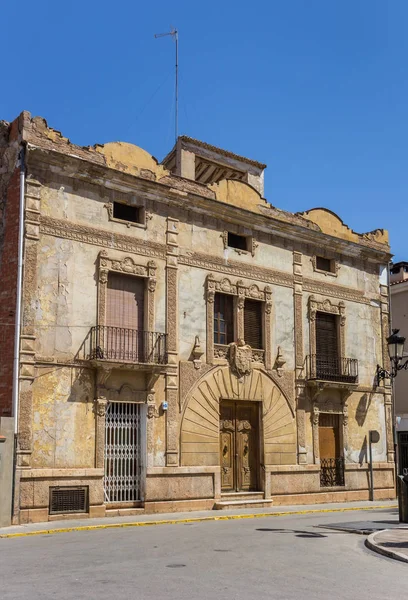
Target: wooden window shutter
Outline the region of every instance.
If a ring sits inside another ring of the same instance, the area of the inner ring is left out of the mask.
[[[256,349],[263,349],[262,322],[262,303],[254,300],[246,300],[244,307],[244,339],[247,344]]]
[[[144,301],[145,279],[117,273],[109,273],[107,290],[106,323],[107,326],[124,328],[142,331],[144,330]]]
[[[318,357],[330,359],[338,357],[338,346],[337,323],[336,315],[321,312],[317,312],[316,317],[316,353]]]
[[[319,418],[319,450],[320,458],[338,458],[340,455],[340,423],[338,414],[330,414],[320,413]]]

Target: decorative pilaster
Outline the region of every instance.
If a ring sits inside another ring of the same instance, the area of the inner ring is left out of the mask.
[[[293,264],[294,286],[293,290],[294,306],[295,366],[295,376],[297,381],[303,375],[304,362],[303,335],[303,311],[302,307],[303,301],[303,285],[302,262],[302,253],[294,250],[293,255]],[[298,438],[298,464],[306,464],[307,460],[306,441],[306,421],[305,406],[306,402],[304,384],[296,385],[296,394],[297,398],[296,409],[297,430]]]
[[[95,468],[104,468],[105,429],[105,416],[108,403],[107,394],[107,389],[105,385],[111,373],[111,370],[106,368],[98,368],[96,375],[96,384],[94,404],[93,410],[95,415]]]
[[[348,452],[349,448],[349,432],[348,423],[349,419],[347,402],[345,399],[343,402],[342,424],[343,428],[342,427],[343,441],[343,448],[344,458],[347,463]]]
[[[178,364],[178,257],[179,250],[178,245],[178,227],[179,221],[168,216],[167,221],[166,244],[167,242],[166,287],[166,311],[168,363],[172,368],[166,375],[166,388],[165,386],[166,399],[168,407],[166,415],[166,465],[178,466],[179,452],[178,425]]]
[[[245,286],[242,280],[239,280],[236,285],[237,289],[237,299],[236,303],[237,311],[236,310],[237,318],[236,330],[237,332],[236,339],[244,339],[244,314],[245,298],[246,294],[245,290],[246,290]]]
[[[390,369],[390,363],[387,340],[390,334],[389,325],[390,325],[389,308],[389,291],[387,286],[380,285],[381,307],[381,336],[382,358],[382,363],[384,368],[389,371]],[[384,407],[386,431],[387,449],[387,462],[395,462],[394,431],[395,423],[392,422],[394,418],[392,400],[392,387],[388,380],[384,380],[384,386],[386,389],[386,393],[384,396]]]
[[[206,332],[206,361],[210,366],[214,361],[214,307],[216,287],[216,282],[214,277],[211,273],[207,278],[206,287],[206,317],[207,321]]]
[[[107,406],[107,399],[102,397],[95,399],[94,403],[95,425],[95,468],[104,468],[104,458],[105,436],[105,418]]]
[[[37,248],[40,235],[39,229],[40,217],[41,190],[42,186],[37,180],[27,179],[24,200],[24,263],[22,293],[22,313],[19,362],[20,366],[19,375],[19,407],[18,424],[17,467],[30,467],[31,463],[32,443],[32,406],[33,398],[32,387],[35,377],[35,350],[36,346],[35,317],[35,304],[37,285]]]
[[[313,403],[312,422],[313,442],[314,464],[320,464],[319,438],[319,418],[320,412],[319,407],[317,403]]]
[[[265,358],[264,356],[265,367],[267,370],[271,370],[273,366],[272,351],[272,305],[273,307],[272,298],[272,292],[271,288],[268,284],[264,289],[265,300],[264,315],[264,342]]]

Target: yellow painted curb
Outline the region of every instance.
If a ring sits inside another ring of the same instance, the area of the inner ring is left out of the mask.
[[[270,513],[243,514],[235,515],[217,515],[205,517],[196,517],[180,519],[171,519],[151,521],[141,521],[122,523],[111,523],[95,525],[90,525],[51,529],[12,533],[6,534],[0,534],[0,539],[7,538],[25,537],[39,535],[46,535],[71,532],[82,531],[101,530],[115,528],[123,528],[173,524],[193,523],[211,521],[219,521],[260,518],[310,514],[319,513],[327,513],[357,511],[364,511],[384,509],[393,509],[398,507],[398,505],[378,505],[366,507],[351,507],[320,509],[313,509],[294,511],[286,511]]]

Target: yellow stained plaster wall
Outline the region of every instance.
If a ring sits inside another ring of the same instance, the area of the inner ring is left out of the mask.
[[[368,463],[368,438],[370,430],[377,430],[380,434],[380,441],[376,444],[372,444],[373,452],[373,460],[376,462],[387,462],[387,456],[386,433],[385,423],[384,396],[380,394],[375,394],[367,392],[357,392],[352,394],[348,401],[349,419],[348,425],[349,437],[349,450],[347,456],[347,461],[357,463]]]
[[[133,144],[122,142],[111,142],[94,148],[105,156],[107,166],[133,175],[140,175],[141,170],[145,170],[149,171],[159,179],[170,173],[161,165],[159,165],[157,160],[145,150]]]
[[[359,243],[362,237],[369,239],[378,243],[388,245],[389,241],[387,231],[382,229],[378,229],[372,232],[368,232],[367,234],[359,234],[350,229],[336,214],[329,210],[324,208],[315,208],[301,214],[301,216],[309,220],[318,225],[323,233],[352,242]]]
[[[106,204],[113,199],[121,201],[125,198],[129,200],[133,199],[138,202],[137,194],[130,192],[128,194],[118,193],[105,189],[105,194],[101,197],[101,186],[93,185],[80,181],[74,191],[72,186],[65,182],[56,188],[45,185],[41,188],[41,211],[44,216],[66,220],[68,225],[72,223],[91,227],[114,233],[125,235],[141,240],[147,240],[164,244],[166,240],[166,216],[152,212],[146,226],[139,225],[131,226],[124,222],[110,220]]]
[[[36,468],[94,468],[95,452],[95,417],[93,412],[94,382],[94,374],[91,370],[85,369],[51,366],[37,369],[37,375],[33,387],[33,443],[32,466]]]

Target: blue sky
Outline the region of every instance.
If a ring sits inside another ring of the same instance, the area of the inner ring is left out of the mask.
[[[197,2],[156,0],[152,2],[73,0],[69,3],[7,0],[2,7],[2,92],[0,96],[0,119],[11,120],[24,109],[46,118],[48,123],[76,143],[86,145],[117,140],[133,142],[162,159],[174,142],[174,46],[170,38],[154,39],[154,34],[178,27],[180,38],[180,132],[267,163],[265,195],[273,205],[295,212],[322,205],[338,213],[351,228],[362,232],[381,227],[389,229],[395,260],[408,259],[406,238],[408,177],[407,161],[408,59],[408,1],[402,0],[286,0]]]

